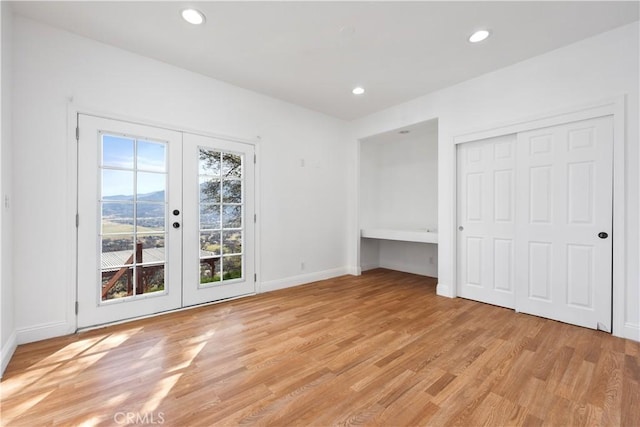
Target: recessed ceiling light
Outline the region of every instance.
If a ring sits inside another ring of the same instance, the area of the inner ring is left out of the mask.
[[[477,43],[482,41],[489,37],[490,33],[488,30],[481,30],[474,32],[469,38],[469,42],[473,43]]]
[[[355,87],[352,91],[353,94],[356,95],[361,95],[365,93],[365,89],[361,87]]]
[[[205,22],[205,17],[203,13],[195,9],[184,9],[181,13],[184,20],[191,24],[195,25],[199,25]]]

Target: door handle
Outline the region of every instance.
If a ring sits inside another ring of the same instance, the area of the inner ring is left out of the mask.
[[[177,209],[174,209],[176,210],[172,210],[174,211],[172,212],[174,216],[178,216],[180,213],[181,212]]]
[[[180,228],[180,224],[179,222],[175,222],[172,224],[173,228],[177,229]]]
[[[598,232],[598,237],[602,239],[606,239],[608,236],[609,235],[605,232],[600,232],[599,234]]]
[[[463,226],[459,226],[458,229],[459,231],[463,231],[464,229],[464,227]]]

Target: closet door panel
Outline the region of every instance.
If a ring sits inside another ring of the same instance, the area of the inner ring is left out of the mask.
[[[586,327],[611,331],[612,211],[612,157],[613,129],[611,116],[522,133],[518,135],[518,163],[517,182],[518,186],[516,252],[517,287],[516,310]]]
[[[515,212],[515,135],[507,136],[458,145],[457,169],[458,173],[458,262],[459,270],[457,282],[459,296],[510,308],[515,307],[514,282],[514,247],[513,243]]]

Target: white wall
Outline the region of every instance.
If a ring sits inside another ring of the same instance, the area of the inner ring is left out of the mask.
[[[383,240],[379,241],[379,267],[432,277],[438,277],[438,248],[437,244]]]
[[[12,71],[12,24],[13,18],[10,5],[6,2],[0,2],[0,31],[1,47],[0,70],[0,175],[0,331],[0,376],[2,375],[16,346],[12,269],[12,216],[10,207],[12,182],[12,162],[11,141],[12,137],[11,106]],[[9,205],[4,202],[8,199]]]
[[[413,127],[411,133],[403,135],[395,131],[365,139],[360,144],[360,228],[384,228],[414,230],[437,228],[438,202],[437,194],[438,148],[438,127],[428,123],[421,126]],[[421,243],[368,239],[362,238],[360,250],[360,266],[363,271],[373,268],[380,267],[435,277],[437,277],[437,245]]]
[[[435,117],[439,118],[439,264],[438,273],[440,294],[455,295],[455,160],[454,137],[467,133],[538,116],[620,95],[626,94],[626,185],[625,192],[626,212],[626,269],[623,283],[625,298],[621,325],[615,333],[640,341],[640,292],[638,263],[639,217],[638,201],[639,187],[638,167],[639,29],[637,22],[445,89],[369,116],[353,123],[351,160],[357,162],[357,139],[399,128]],[[350,215],[352,223],[351,235],[356,237],[357,207],[354,202]],[[357,261],[357,240],[352,238],[350,250],[350,262],[353,266]],[[352,175],[354,192],[357,180]]]
[[[368,140],[361,143],[360,161],[361,175],[360,185],[361,197],[361,227],[372,227],[410,229],[436,228],[437,224],[437,164],[438,160],[437,149],[437,127],[431,127],[429,131],[418,134],[396,135],[391,139],[387,137],[380,141]]]
[[[383,268],[400,271],[431,277],[438,277],[438,244],[411,242],[365,238],[361,238],[360,245],[360,268],[362,272],[377,268]]]
[[[73,105],[164,125],[250,139],[259,137],[259,223],[261,260],[258,272],[262,291],[346,273],[347,209],[347,143],[345,122],[62,31],[16,16],[14,22],[14,90],[13,102],[14,144],[13,163],[21,166],[14,170],[15,196],[14,245],[15,312],[19,343],[72,332],[74,328],[74,210],[72,149],[74,144],[68,128],[68,100],[73,97]]]

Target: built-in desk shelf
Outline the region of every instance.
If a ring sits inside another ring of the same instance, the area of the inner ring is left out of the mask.
[[[361,230],[361,237],[376,239],[401,241],[427,243],[438,244],[438,233],[433,231],[423,230],[391,229],[385,228],[365,228]]]

